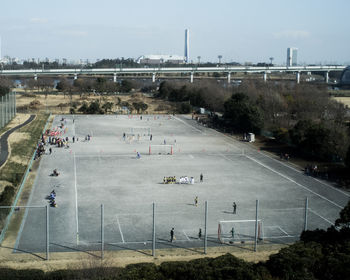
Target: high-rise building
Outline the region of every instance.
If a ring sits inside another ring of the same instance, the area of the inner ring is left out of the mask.
[[[185,62],[188,63],[190,62],[190,56],[189,52],[190,54],[189,45],[189,29],[186,29],[185,32],[185,43],[184,54]]]
[[[286,62],[287,67],[292,66],[297,66],[297,54],[298,50],[297,48],[293,48],[289,47],[291,48],[287,48],[287,64]]]

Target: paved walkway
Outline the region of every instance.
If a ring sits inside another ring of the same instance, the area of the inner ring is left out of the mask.
[[[0,138],[0,167],[5,164],[9,154],[8,145],[8,138],[12,132],[26,125],[32,121],[35,117],[35,115],[31,115],[25,122],[9,130],[3,134]]]

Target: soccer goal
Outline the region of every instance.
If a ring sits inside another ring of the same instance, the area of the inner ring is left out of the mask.
[[[149,155],[172,155],[173,153],[173,145],[150,145],[149,148]]]
[[[228,220],[226,221],[220,221],[218,225],[218,238],[221,243],[229,244],[235,242],[247,242],[255,240],[255,232],[256,220]],[[258,220],[257,236],[258,240],[264,240],[263,228],[263,224],[261,220]]]
[[[151,128],[149,127],[134,127],[130,128],[130,134],[134,136],[150,136],[151,134]]]

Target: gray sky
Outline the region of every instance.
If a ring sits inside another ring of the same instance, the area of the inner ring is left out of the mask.
[[[51,58],[86,59],[128,57],[136,58],[143,54],[174,54],[183,55],[185,27],[190,29],[190,55],[192,60],[197,61],[197,56],[201,56],[201,61],[218,61],[217,56],[222,54],[224,62],[269,62],[269,57],[274,57],[274,63],[285,63],[287,47],[298,47],[298,63],[350,63],[350,0],[184,0],[38,0],[2,0],[0,6],[0,35],[2,39],[2,55],[23,58]]]

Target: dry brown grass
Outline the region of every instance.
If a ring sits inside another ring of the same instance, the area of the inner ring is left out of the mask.
[[[1,262],[0,267],[6,267],[16,269],[41,269],[45,271],[52,271],[62,269],[82,269],[98,267],[125,267],[125,265],[146,262],[152,262],[158,265],[164,262],[173,261],[187,261],[200,258],[211,257],[215,258],[224,254],[229,253],[243,260],[256,263],[260,261],[266,261],[270,255],[276,253],[287,245],[275,245],[267,244],[260,246],[258,252],[231,246],[223,247],[209,247],[206,255],[199,251],[184,249],[160,249],[156,251],[157,255],[155,258],[151,256],[151,250],[143,250],[142,253],[130,250],[114,251],[105,252],[105,257],[103,261],[99,257],[101,252],[96,252],[80,253],[76,252],[60,253],[54,253],[50,254],[50,260],[46,261],[29,254],[11,254],[10,249],[7,254],[1,254],[0,258]],[[45,255],[41,254],[42,258]]]
[[[50,112],[53,114],[69,114],[70,112],[71,104],[77,104],[78,108],[84,102],[90,103],[97,100],[101,102],[102,104],[106,102],[112,102],[114,105],[112,111],[116,111],[117,109],[116,103],[118,102],[118,98],[131,104],[134,102],[138,102],[142,101],[148,105],[148,108],[145,114],[162,114],[172,112],[173,104],[163,100],[151,98],[142,94],[141,92],[137,92],[130,95],[124,96],[126,95],[101,96],[85,94],[81,96],[77,95],[70,96],[61,94],[57,95],[53,94],[45,96],[46,95],[36,93],[34,98],[32,94],[18,94],[16,99],[18,110],[28,110],[31,112]]]
[[[344,104],[350,108],[350,97],[331,97],[334,99],[339,102]]]

